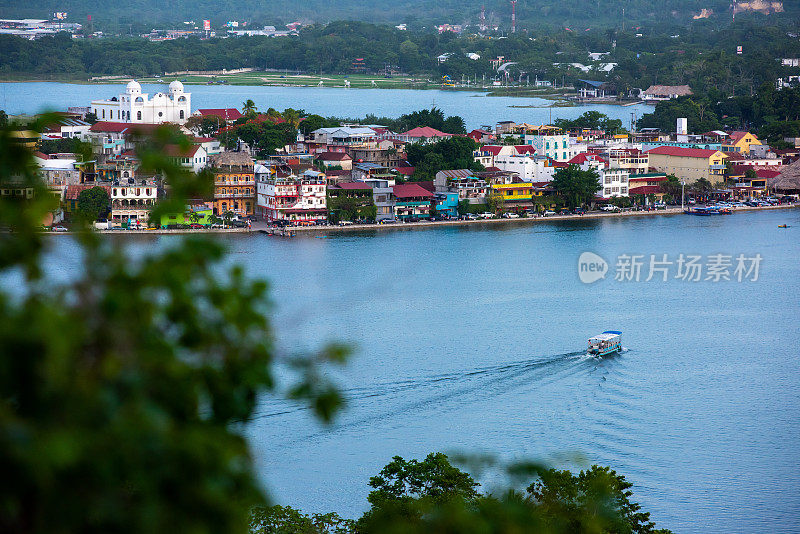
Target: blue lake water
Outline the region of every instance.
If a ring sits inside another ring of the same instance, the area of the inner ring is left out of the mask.
[[[660,526],[679,532],[800,532],[800,359],[800,311],[797,288],[800,272],[800,209],[701,218],[681,215],[383,232],[280,239],[259,235],[226,236],[233,261],[242,264],[250,275],[270,279],[275,307],[274,324],[282,353],[310,350],[329,340],[345,340],[357,348],[349,366],[337,375],[350,403],[331,428],[322,427],[300,406],[265,398],[247,432],[259,472],[276,501],[314,512],[333,511],[356,517],[366,508],[367,481],[395,455],[420,458],[432,451],[490,453],[505,459],[543,459],[560,466],[585,467],[594,463],[612,466],[634,483],[635,497]],[[648,281],[646,264],[640,281],[614,281],[614,265],[621,254],[666,255],[673,261],[681,254],[762,255],[758,281],[681,281],[673,264],[668,281]],[[608,329],[621,329],[626,353],[597,361],[582,355],[588,337]],[[79,267],[75,246],[68,237],[53,238],[49,272],[63,278]],[[611,275],[589,286],[578,281],[577,260],[583,251],[593,251],[611,263]],[[161,249],[180,237],[125,237],[142,250]]]
[[[188,85],[186,90],[192,93],[192,108],[241,107],[245,99],[252,99],[261,111],[271,107],[281,110],[291,107],[322,115],[350,118],[362,118],[370,113],[380,116],[397,117],[405,113],[437,106],[447,114],[462,116],[470,129],[485,125],[493,125],[502,120],[542,124],[560,118],[574,119],[589,110],[596,110],[629,125],[632,112],[638,117],[653,110],[652,106],[640,105],[624,107],[604,104],[599,105],[547,108],[552,102],[541,98],[489,97],[485,93],[458,91],[385,89],[357,89],[305,87],[241,86],[222,86]],[[88,106],[92,100],[114,96],[124,92],[124,84],[74,84],[50,82],[0,83],[0,108],[12,115],[25,113],[31,114],[46,110],[64,110],[70,106]],[[143,84],[142,90],[151,94],[168,90],[164,84]],[[512,106],[539,106],[531,108],[521,108]]]

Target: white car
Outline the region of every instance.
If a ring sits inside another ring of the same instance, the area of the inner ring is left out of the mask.
[[[66,227],[62,226],[58,225],[60,226],[53,226],[52,229],[53,232],[67,232],[68,230]]]
[[[486,219],[490,219],[495,217],[496,216],[492,213],[488,212],[484,212],[479,215],[480,218]]]
[[[618,206],[611,205],[605,205],[600,208],[602,211],[613,212],[619,211],[620,208],[616,207]]]
[[[504,218],[511,219],[515,219],[520,217],[519,214],[512,212],[508,212],[508,213],[503,214]]]

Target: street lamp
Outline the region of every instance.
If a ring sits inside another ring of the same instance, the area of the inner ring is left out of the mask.
[[[682,179],[681,182],[682,187],[681,204],[681,211],[684,211],[684,200],[685,196],[684,192],[685,184],[685,179]]]

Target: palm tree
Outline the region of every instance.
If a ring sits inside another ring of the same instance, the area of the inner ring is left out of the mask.
[[[242,110],[244,115],[252,115],[256,113],[257,109],[256,105],[252,99],[247,99],[243,104]]]

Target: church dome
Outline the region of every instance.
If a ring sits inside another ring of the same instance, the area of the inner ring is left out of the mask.
[[[133,92],[140,93],[141,91],[141,87],[139,83],[134,80],[131,80],[127,85],[125,90],[129,93],[135,93]]]
[[[177,80],[173,80],[169,85],[169,88],[170,92],[183,92],[184,88],[183,83]]]

